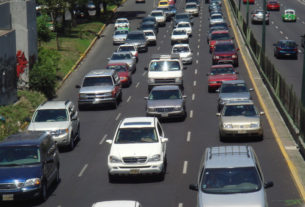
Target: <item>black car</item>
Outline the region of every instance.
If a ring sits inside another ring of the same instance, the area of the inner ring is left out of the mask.
[[[175,26],[180,22],[190,22],[193,26],[193,23],[191,15],[187,13],[179,13],[175,15],[174,22],[174,26]]]
[[[274,56],[277,58],[291,57],[295,59],[299,58],[298,57],[298,46],[294,40],[279,40],[277,43],[273,44],[275,46],[274,51]]]
[[[125,41],[125,43],[129,44],[133,44],[137,46],[139,52],[147,52],[148,48],[148,41],[143,31],[137,30],[138,31],[133,31],[129,32]]]
[[[168,21],[172,20],[171,19],[172,14],[170,9],[168,8],[170,7],[159,7],[154,10],[160,10],[164,12],[166,16],[166,20]]]
[[[226,22],[221,22],[217,23],[214,23],[214,24],[210,26],[210,28],[215,27],[223,27],[228,28],[229,27]]]
[[[1,189],[0,194],[0,206],[2,206],[1,202],[6,203],[6,202],[29,199],[38,199],[44,202],[47,198],[47,192],[52,183],[59,183],[60,179],[59,174],[59,166],[60,168],[57,146],[50,133],[38,131],[28,131],[9,136],[4,141],[0,142],[0,183]]]
[[[158,32],[158,27],[156,27],[154,22],[146,21],[147,22],[143,22],[139,28],[137,29],[142,31],[147,30],[153,30],[156,35]]]
[[[158,28],[158,24],[155,17],[151,16],[147,16],[142,19],[142,23],[147,22],[154,22],[156,28],[157,26]]]

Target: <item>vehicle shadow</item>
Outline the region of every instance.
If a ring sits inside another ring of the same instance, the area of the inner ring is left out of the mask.
[[[263,141],[263,138],[261,137],[225,137],[227,138],[223,138],[222,137],[221,142],[226,143],[247,143],[251,142],[250,143]]]

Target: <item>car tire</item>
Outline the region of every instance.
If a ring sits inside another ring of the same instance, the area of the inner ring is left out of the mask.
[[[46,181],[43,181],[42,184],[40,192],[40,199],[39,197],[40,202],[43,202],[47,200],[47,185]]]
[[[164,162],[162,171],[158,176],[158,181],[164,181],[167,167],[167,158],[165,155]]]
[[[113,109],[117,109],[118,105],[118,101],[116,99],[113,103]]]
[[[219,131],[219,138],[221,142],[224,142],[225,141],[224,136],[223,137]]]
[[[110,183],[114,183],[116,180],[116,176],[114,175],[110,175],[112,174],[108,173],[108,182]]]
[[[297,60],[298,59],[298,55],[295,55],[294,59]]]
[[[56,170],[58,171],[56,173],[55,184],[59,184],[60,182],[60,175],[59,168],[58,166]]]
[[[72,151],[73,150],[75,145],[73,144],[75,144],[74,140],[75,142],[74,137],[71,136],[70,139],[69,145],[68,146],[70,151]]]
[[[208,87],[208,93],[212,93],[213,92],[212,88]]]

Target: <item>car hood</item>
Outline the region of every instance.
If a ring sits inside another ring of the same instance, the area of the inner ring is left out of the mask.
[[[172,100],[166,99],[168,100],[148,100],[147,103],[147,107],[150,108],[168,107],[178,107],[182,106],[183,102],[183,100],[182,99],[178,99]]]
[[[173,78],[182,77],[182,71],[180,70],[178,71],[149,71],[148,74],[148,78],[155,78],[164,79]]]
[[[113,38],[115,39],[122,38],[126,38],[127,36],[127,34],[123,34],[125,35],[114,35]]]
[[[127,72],[118,72],[119,77],[129,77],[129,72],[125,71]]]
[[[111,92],[114,88],[114,86],[112,85],[108,85],[104,86],[92,86],[82,87],[79,92],[80,93],[102,93]]]
[[[237,75],[235,74],[224,74],[220,75],[215,75],[209,76],[208,80],[211,81],[222,81],[235,80],[237,79]]]
[[[28,130],[33,131],[50,131],[62,129],[67,129],[69,126],[69,122],[67,121],[59,121],[57,122],[31,122],[28,128]]]
[[[262,207],[266,206],[264,200],[264,194],[263,190],[260,191],[251,193],[229,194],[202,194],[202,195],[199,199],[201,200],[204,207],[245,207],[243,206],[252,207]]]
[[[176,54],[180,54],[178,55],[182,58],[185,57],[192,56],[192,53],[190,52],[184,52],[180,53],[174,53]]]
[[[219,94],[219,98],[223,100],[241,100],[250,99],[251,97],[249,92],[240,92],[238,93],[221,93]]]
[[[11,183],[16,181],[17,180],[21,182],[23,182],[28,179],[35,178],[41,178],[42,176],[42,168],[41,164],[36,164],[32,165],[14,166],[4,167],[0,167],[0,175],[1,173],[0,183]]]
[[[122,59],[120,60],[109,60],[108,64],[124,63],[127,63],[129,65],[133,63],[133,60],[131,59]]]
[[[110,152],[110,155],[114,155],[122,157],[145,156],[149,156],[148,157],[156,154],[160,154],[161,152],[161,147],[160,143],[131,143],[129,144],[112,144]]]
[[[258,115],[256,116],[222,116],[221,118],[223,123],[230,123],[234,124],[234,123],[238,124],[238,123],[242,124],[245,123],[249,123],[258,122],[259,121],[259,117]]]
[[[126,39],[125,43],[132,44],[133,44],[137,45],[146,43],[146,41],[144,40],[130,40]]]
[[[235,51],[223,52],[218,52],[214,51],[214,55],[221,56],[225,56],[234,55],[237,53]]]

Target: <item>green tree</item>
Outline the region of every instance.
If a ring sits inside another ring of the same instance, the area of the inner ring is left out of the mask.
[[[56,73],[58,69],[58,62],[60,57],[57,51],[43,48],[40,48],[38,52],[38,60],[30,72],[30,89],[42,92],[47,98],[51,98],[55,96],[56,78],[57,78]]]
[[[52,35],[51,31],[49,27],[49,16],[45,14],[40,15],[42,16],[37,17],[37,28],[39,44],[40,44],[41,41],[46,42],[47,42],[51,39],[51,35]]]

